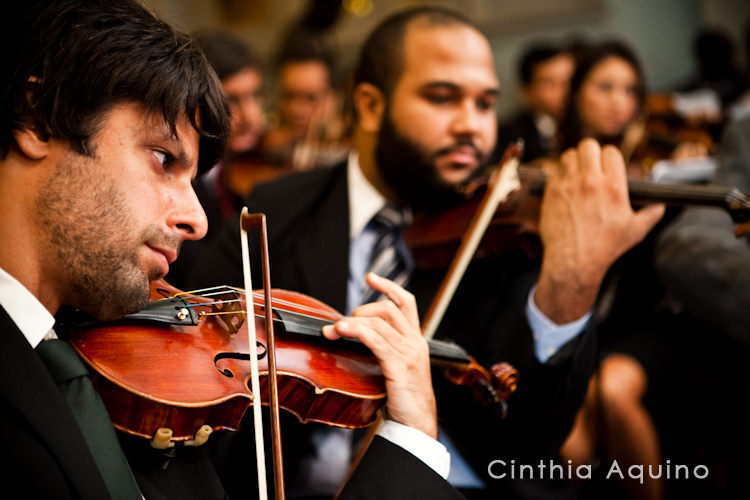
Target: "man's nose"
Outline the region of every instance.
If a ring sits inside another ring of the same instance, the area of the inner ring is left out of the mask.
[[[178,201],[170,218],[169,225],[174,226],[179,230],[184,240],[198,240],[204,237],[207,233],[208,225],[206,214],[191,185],[190,185],[180,193]]]
[[[467,100],[466,102],[462,102],[457,109],[452,124],[452,131],[455,135],[470,136],[476,135],[479,132],[480,128],[481,119],[479,111],[474,103]]]
[[[630,98],[629,94],[627,90],[623,89],[624,90],[616,90],[613,94],[611,98],[613,103],[618,109],[622,109],[627,106]]]

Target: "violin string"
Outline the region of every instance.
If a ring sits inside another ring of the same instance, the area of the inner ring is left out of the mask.
[[[293,314],[300,318],[309,319],[315,321],[331,321],[331,325],[335,321],[330,318],[323,318],[289,309],[285,309],[281,307],[276,307],[276,304],[288,305],[300,310],[319,313],[320,311],[312,307],[302,305],[288,301],[283,299],[273,298],[274,307],[280,311]],[[233,292],[241,295],[245,295],[244,289],[224,285],[196,290],[189,292],[181,292],[164,299],[171,299],[176,297],[189,295],[202,298],[218,295],[222,293]],[[437,354],[454,355],[466,355],[465,351],[460,346],[433,339],[428,340],[433,355]],[[240,302],[243,299],[229,299],[214,302],[190,304],[185,305],[185,307],[195,307],[217,305]],[[221,311],[217,312],[203,312],[201,316],[234,314],[236,312],[230,311]],[[308,327],[298,322],[297,327],[304,328],[319,334],[317,329]],[[253,298],[263,298],[262,292],[253,292]],[[254,317],[265,319],[265,314],[254,313]],[[274,322],[283,322],[278,318],[274,318]]]
[[[659,201],[678,200],[678,203],[714,203],[723,205],[727,203],[727,199],[732,197],[731,190],[725,186],[717,185],[704,185],[674,184],[642,180],[627,180],[631,194],[639,195]],[[547,175],[539,166],[520,165],[518,169],[518,175],[524,181],[537,181],[541,183],[546,183]]]
[[[201,312],[200,315],[201,317],[208,316],[215,316],[236,314],[238,312],[232,311],[219,311],[217,312]],[[294,313],[301,318],[320,321],[322,322],[329,321],[333,324],[334,322],[331,320],[326,319],[302,314]],[[254,313],[253,317],[265,319],[265,315],[260,313]],[[276,322],[283,322],[283,319],[279,318],[272,319]],[[291,311],[285,311],[288,312],[293,312]]]
[[[222,285],[213,287],[184,292],[177,293],[170,297],[161,298],[156,301],[177,298],[184,296],[192,296],[201,298],[217,296],[226,293],[234,293],[244,296],[245,290],[237,287]],[[305,311],[311,313],[320,312],[320,310],[313,307],[296,303],[283,299],[271,297],[275,308],[276,305],[292,307],[301,311]],[[237,302],[239,299],[228,299],[226,300],[202,304],[197,305],[208,305],[226,303]],[[253,292],[253,298],[263,299],[264,297],[262,292]],[[295,312],[294,310],[277,307],[280,310],[288,312]],[[196,305],[191,305],[188,307],[195,307]]]
[[[460,346],[456,344],[436,339],[429,339],[428,342],[431,356],[440,356],[450,358],[457,358],[462,359],[467,356],[466,351]],[[301,329],[319,337],[323,335],[317,327],[313,327],[293,320],[297,333]],[[217,312],[203,313],[200,317],[211,316],[218,316],[222,315],[233,314],[230,310],[223,312]],[[316,321],[324,322],[329,320],[312,316],[295,313],[299,317]],[[284,320],[280,318],[274,318],[273,322],[284,325]],[[254,317],[258,318],[265,319],[265,314],[254,313]],[[332,322],[325,324],[334,324]]]
[[[279,307],[273,307],[280,311],[293,314],[298,317],[301,318],[319,321],[330,321],[332,325],[336,321],[329,318],[324,318],[292,310]],[[182,307],[195,308],[214,305],[220,305],[228,303],[236,303],[241,301],[241,298],[208,303],[203,303],[187,304]],[[235,314],[239,311],[219,311],[217,312],[201,312],[201,316]],[[265,314],[254,313],[255,317],[265,318]],[[312,309],[310,310],[314,311],[316,310]],[[276,321],[281,321],[277,319]]]
[[[189,291],[181,291],[173,294],[169,296],[154,300],[153,302],[157,302],[166,300],[170,300],[184,296],[189,296],[204,297],[213,296],[218,294],[225,293],[230,288],[224,285],[217,286]],[[206,293],[204,292],[217,291],[214,293]]]
[[[301,305],[280,299],[273,299],[273,308],[283,312],[292,313],[308,318],[317,319],[330,319],[328,318],[321,318],[312,314],[305,314],[305,312],[316,313],[314,312],[321,313],[318,309]],[[195,303],[185,304],[183,307],[190,308],[208,307],[214,305],[222,305],[232,303],[239,303],[243,301],[243,299],[228,299],[213,302]],[[293,306],[295,309],[289,309],[282,307],[278,307],[278,305],[285,306]],[[228,311],[226,312],[222,312],[222,314],[230,314],[234,311]]]

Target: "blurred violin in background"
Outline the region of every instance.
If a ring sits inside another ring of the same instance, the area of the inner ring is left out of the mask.
[[[223,184],[238,198],[243,199],[249,194],[254,185],[274,179],[292,172],[292,167],[278,158],[259,149],[253,152],[228,159],[222,165]]]
[[[509,249],[520,249],[532,256],[541,256],[541,244],[538,233],[538,226],[541,201],[547,177],[537,164],[517,166],[519,187],[511,192],[494,213],[473,257],[477,259]],[[413,224],[404,230],[404,239],[411,250],[417,266],[424,269],[436,269],[445,267],[451,262],[487,191],[488,176],[484,176],[462,189],[464,201],[437,213],[415,213]],[[726,210],[737,224],[737,235],[743,234],[749,229],[750,213],[750,198],[736,188],[724,186],[658,183],[645,180],[628,180],[629,197],[634,206],[650,203],[665,203],[669,206],[678,207],[689,205],[714,206]],[[509,157],[518,156],[522,143],[509,146],[501,166]]]

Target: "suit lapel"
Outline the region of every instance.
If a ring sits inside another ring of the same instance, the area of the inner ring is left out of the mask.
[[[342,312],[345,310],[346,304],[349,251],[349,214],[346,166],[345,164],[332,183],[325,185],[330,191],[329,196],[321,196],[322,203],[315,208],[309,219],[310,223],[304,232],[300,236],[296,249],[295,262],[302,280],[303,291]]]
[[[39,358],[21,332],[2,307],[0,307],[0,328],[4,333],[3,348],[0,352],[0,394],[34,427],[57,460],[76,490],[85,498],[108,498],[109,494],[77,424],[67,404]]]

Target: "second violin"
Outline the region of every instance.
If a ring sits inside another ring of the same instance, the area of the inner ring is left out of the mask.
[[[531,255],[540,255],[541,249],[538,233],[538,226],[540,205],[546,182],[546,176],[540,167],[533,166],[519,166],[518,170],[519,188],[511,193],[495,212],[473,258],[478,258],[512,248],[521,249]],[[487,190],[486,184],[478,184],[468,190],[464,202],[436,213],[416,215],[412,225],[405,230],[404,239],[410,248],[419,267],[429,269],[446,267],[455,254],[460,242],[478,209]],[[675,184],[659,183],[642,180],[628,180],[628,189],[631,201],[635,206],[650,203],[665,203],[670,206],[680,207],[689,205],[713,206],[725,209],[738,225],[736,231],[737,235],[744,234],[748,229],[750,218],[750,198],[736,188],[730,186]],[[512,148],[508,151],[513,154]]]

